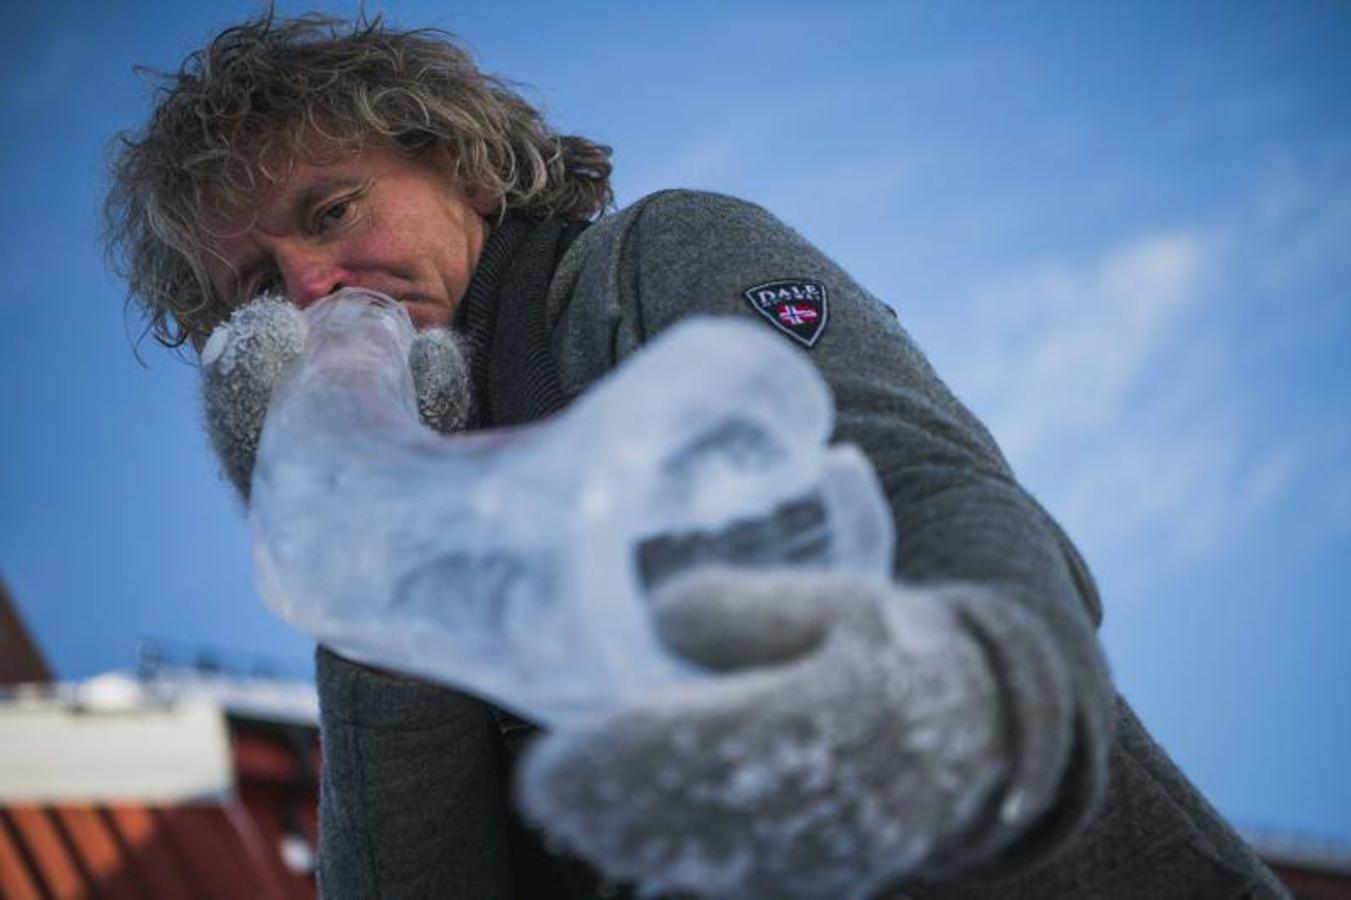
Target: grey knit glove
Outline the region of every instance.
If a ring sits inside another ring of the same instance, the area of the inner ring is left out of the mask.
[[[213,331],[201,352],[202,391],[207,433],[224,471],[244,501],[248,501],[252,473],[264,420],[274,387],[288,366],[300,359],[305,347],[305,320],[299,309],[282,297],[262,296],[236,310],[228,320]],[[427,425],[445,434],[463,429],[470,411],[469,367],[459,341],[444,328],[418,333],[412,345],[409,358],[420,416]]]
[[[979,590],[906,590],[833,575],[788,570],[769,573],[705,570],[664,586],[653,600],[662,638],[681,655],[722,675],[709,682],[674,692],[647,708],[633,709],[538,740],[527,757],[518,785],[521,806],[550,836],[615,879],[638,881],[646,891],[688,891],[708,897],[867,897],[904,875],[938,873],[979,844],[990,853],[1016,836],[1052,800],[1069,743],[1068,687],[1055,665],[1021,685],[1042,698],[1007,710],[1004,689],[958,600]],[[1030,746],[1010,729],[1009,715],[1021,716],[1025,727],[1047,730],[1032,746],[1039,757],[1031,766],[1014,758]]]

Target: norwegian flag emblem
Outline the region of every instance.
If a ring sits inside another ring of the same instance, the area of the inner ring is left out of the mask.
[[[785,325],[796,326],[815,322],[818,317],[816,310],[812,307],[789,304],[785,304],[777,308],[779,318]]]
[[[743,291],[743,296],[759,314],[780,330],[808,348],[813,347],[825,329],[829,313],[826,287],[819,282],[801,279],[782,279],[755,286]]]

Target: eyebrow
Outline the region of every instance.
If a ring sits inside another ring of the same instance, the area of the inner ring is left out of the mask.
[[[302,220],[306,212],[330,195],[350,186],[360,184],[363,180],[353,175],[325,175],[310,184],[291,201],[290,215]]]

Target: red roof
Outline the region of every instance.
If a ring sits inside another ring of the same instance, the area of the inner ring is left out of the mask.
[[[237,798],[225,803],[170,806],[134,805],[10,805],[0,809],[0,896],[10,900],[33,900],[98,897],[149,900],[193,898],[221,900],[311,900],[315,895],[313,876],[304,865],[294,870],[283,855],[288,844],[303,854],[318,845],[312,762],[317,761],[317,740],[310,730],[308,760],[299,759],[292,741],[244,726],[232,728],[232,747],[239,787]]]
[[[0,884],[7,899],[80,898],[96,895],[111,898],[288,898],[313,898],[313,888],[286,871],[278,855],[270,850],[264,833],[241,804],[223,806],[190,806],[163,808],[135,806],[95,807],[11,807],[0,812]]]
[[[51,672],[35,643],[30,636],[16,607],[9,595],[3,579],[0,579],[0,685],[5,685],[51,681]]]

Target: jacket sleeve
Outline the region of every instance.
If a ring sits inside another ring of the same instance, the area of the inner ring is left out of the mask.
[[[1010,781],[977,834],[965,835],[944,861],[955,870],[1003,874],[1032,865],[1062,844],[1091,813],[1105,789],[1108,750],[1112,740],[1115,696],[1095,631],[1101,614],[1097,592],[1085,565],[1061,529],[1016,481],[987,429],[945,387],[892,312],[804,239],[756,205],[717,195],[675,191],[653,195],[582,237],[561,272],[572,304],[555,305],[555,346],[567,390],[577,390],[662,330],[690,315],[739,316],[773,328],[752,306],[744,291],[773,281],[812,282],[825,287],[825,327],[807,352],[833,392],[837,414],[834,440],[855,443],[873,463],[891,505],[897,536],[894,576],[905,583],[943,587],[984,649],[1004,693],[1012,755]]]

